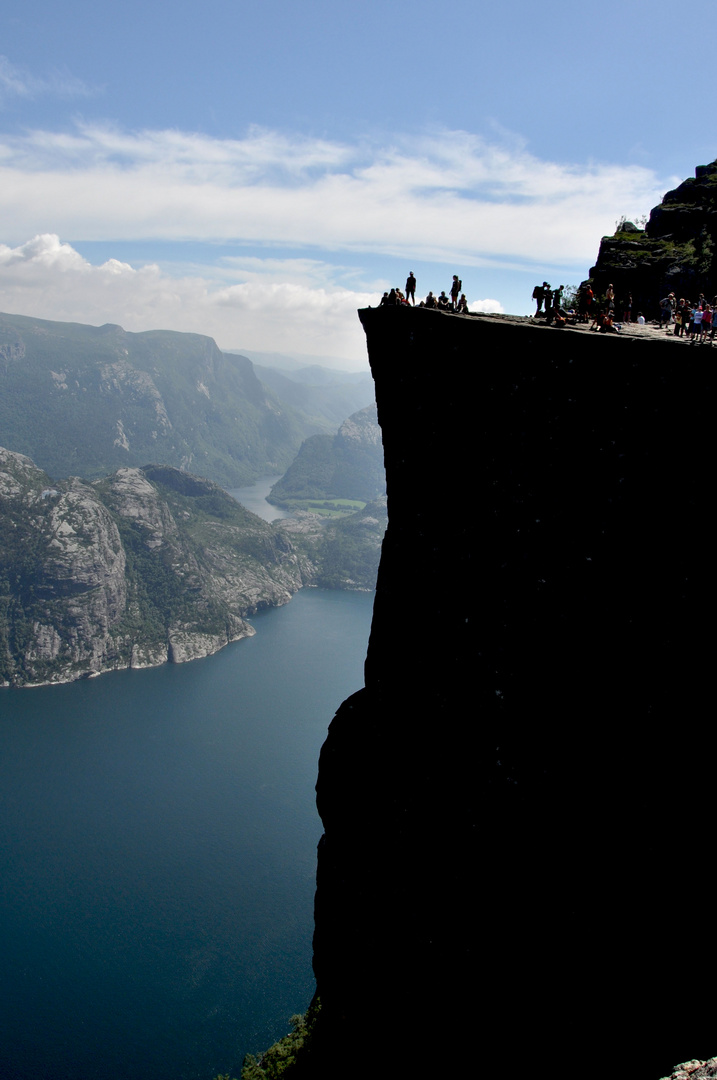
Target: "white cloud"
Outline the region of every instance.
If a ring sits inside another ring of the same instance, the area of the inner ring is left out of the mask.
[[[78,124],[71,130],[0,137],[0,219],[13,225],[0,250],[0,282],[5,310],[52,319],[120,323],[129,331],[163,327],[210,334],[223,346],[365,358],[365,344],[355,309],[378,301],[390,269],[375,257],[395,258],[405,266],[434,263],[487,277],[490,270],[565,273],[565,280],[578,279],[593,261],[601,234],[611,232],[619,215],[645,213],[677,178],[661,180],[645,167],[596,164],[579,165],[540,161],[518,137],[502,135],[492,143],[468,132],[437,131],[422,137],[397,137],[391,145],[345,144],[251,128],[244,139],[222,139],[177,130],[129,132],[112,126]],[[177,243],[178,262],[136,267],[114,259],[95,267],[59,235],[82,241],[161,241],[165,253],[176,240],[235,245],[250,253],[227,258],[225,247],[206,265],[180,262],[184,249]],[[471,310],[501,312],[505,305],[492,297],[471,302]],[[516,296],[530,295],[523,277]]]
[[[255,260],[251,280],[218,288],[216,282],[202,276],[171,277],[154,264],[137,269],[113,258],[95,267],[55,234],[44,234],[14,248],[0,244],[0,288],[4,310],[49,319],[99,324],[114,322],[133,332],[157,327],[212,335],[223,348],[245,348],[343,357],[356,363],[365,363],[365,339],[357,317],[357,308],[376,303],[379,295],[342,288],[318,287],[314,281],[305,282],[306,270],[300,259],[293,281],[274,281],[276,269],[271,260],[263,273],[259,260]],[[291,277],[289,260],[281,263],[282,276]]]
[[[51,96],[64,98],[73,97],[86,97],[98,92],[89,87],[82,81],[63,69],[53,71],[48,76],[40,77],[23,68],[13,64],[7,57],[0,55],[0,105],[13,98],[33,99],[42,96]]]
[[[429,137],[397,139],[393,146],[347,145],[253,129],[241,140],[213,139],[204,135],[174,131],[125,132],[109,127],[79,125],[71,133],[36,132],[0,140],[0,208],[16,230],[14,241],[47,229],[88,241],[113,237],[216,240],[336,251],[380,253],[402,258],[503,266],[527,260],[551,265],[592,260],[599,235],[613,229],[616,216],[648,211],[671,181],[659,181],[648,168],[599,164],[573,165],[539,161],[515,137],[495,145],[467,132],[438,132]]]
[[[500,301],[490,298],[475,300],[467,305],[470,312],[479,312],[493,314],[500,314],[504,313],[504,309]]]

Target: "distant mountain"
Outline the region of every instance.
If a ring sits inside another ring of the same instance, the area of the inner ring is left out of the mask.
[[[317,434],[321,430],[334,432],[345,417],[374,402],[374,384],[370,373],[348,373],[314,366],[287,371],[255,364],[256,372],[263,384],[273,390],[284,403],[301,413],[306,423],[316,425]]]
[[[247,356],[254,364],[290,372],[315,368],[343,375],[360,377],[369,372],[368,363],[365,359],[358,369],[347,370],[345,358],[326,355],[296,353],[291,355],[272,351],[262,351],[244,348],[224,350],[231,353]]]
[[[374,589],[386,520],[385,500],[375,502],[352,516],[331,520],[309,512],[269,524],[247,510],[214,483],[170,466],[125,467],[93,484],[76,477],[54,481],[28,458],[0,447],[0,686],[68,681],[123,667],[143,667],[188,660],[213,653],[231,641],[255,633],[246,619],[261,608],[283,604],[305,583],[343,589]]]
[[[170,467],[124,468],[93,485],[77,478],[54,482],[27,458],[0,448],[0,684],[61,682],[117,668],[151,666],[168,661],[178,662],[213,653],[230,641],[255,633],[245,618],[261,608],[286,603],[297,589],[315,578],[316,567],[281,530],[250,513],[214,483]]]
[[[293,506],[305,500],[345,499],[366,502],[373,500],[385,493],[385,480],[382,439],[375,404],[353,413],[341,426],[336,435],[314,435],[303,443],[295,460],[282,478],[272,487],[269,501],[282,506]]]
[[[203,475],[227,487],[238,487],[260,476],[287,468],[307,434],[316,430],[259,381],[249,358],[222,353],[209,336],[158,330],[132,334],[113,324],[97,327],[0,314],[0,443],[28,456],[52,476],[77,475],[90,480],[122,467],[140,467],[149,462],[160,462]]]

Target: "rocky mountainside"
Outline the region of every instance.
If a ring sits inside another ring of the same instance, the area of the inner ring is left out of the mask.
[[[296,501],[340,498],[364,501],[370,501],[385,494],[385,477],[382,440],[375,404],[357,411],[343,422],[335,436],[317,434],[304,441],[295,460],[280,481],[273,486],[270,501],[281,506],[293,506]]]
[[[277,527],[288,537],[295,546],[306,554],[316,569],[313,584],[325,588],[371,591],[375,588],[383,540],[387,525],[387,499],[383,496],[366,504],[363,508],[352,514],[325,519],[312,512],[298,511],[289,518],[277,523]]]
[[[659,300],[670,293],[695,302],[702,292],[710,302],[717,291],[717,161],[696,168],[695,175],[665,194],[660,205],[652,209],[644,232],[628,221],[621,221],[614,235],[602,239],[596,264],[589,273],[595,295],[602,298],[609,283],[614,286],[619,310],[623,299],[630,292],[633,297],[633,313],[641,309],[647,318],[659,316]]]
[[[284,604],[298,588],[316,577],[316,566],[283,531],[250,513],[214,484],[167,466],[122,469],[94,484],[75,478],[54,482],[23,455],[0,449],[0,683],[17,685],[64,681],[117,668],[183,661],[212,653],[227,643],[254,632],[245,618],[264,606]]]
[[[262,475],[280,472],[290,464],[306,434],[317,430],[300,419],[259,381],[248,358],[221,352],[211,337],[161,330],[130,334],[114,324],[97,327],[0,314],[0,443],[26,455],[54,478],[74,474],[91,480],[122,467],[141,467],[148,461],[166,463],[207,477],[227,487],[238,487]]]

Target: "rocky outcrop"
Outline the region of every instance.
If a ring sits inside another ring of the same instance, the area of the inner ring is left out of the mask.
[[[169,467],[124,468],[94,485],[75,478],[54,483],[26,457],[0,449],[0,682],[16,685],[61,682],[114,669],[184,661],[211,654],[231,641],[255,632],[245,618],[263,607],[282,604],[317,572],[308,557],[295,549],[285,533],[249,513],[214,484]]]
[[[313,1077],[413,1076],[433,1071],[498,1076],[521,1070],[542,1078],[571,1071],[583,1077],[663,1076],[691,1054],[710,1054],[715,1033],[710,995],[693,989],[714,957],[714,912],[708,881],[714,815],[710,717],[711,683],[710,603],[711,367],[705,356],[686,366],[671,340],[599,335],[534,326],[531,320],[447,315],[422,309],[384,308],[361,312],[375,382],[387,472],[389,523],[383,549],[363,688],[343,703],[332,723],[320,759],[317,800],[325,831],[319,848],[314,959],[321,1010],[304,1074]],[[441,489],[446,505],[463,505],[470,490],[471,512],[447,522],[426,505],[425,488]],[[442,375],[443,358],[472,376],[472,393]]]
[[[646,317],[659,317],[659,300],[672,292],[694,303],[702,292],[710,303],[717,290],[717,160],[709,165],[696,167],[695,175],[665,194],[660,205],[652,209],[643,233],[628,222],[621,222],[614,236],[602,239],[596,264],[589,273],[595,295],[602,298],[609,283],[614,286],[620,315],[624,298],[631,292],[633,299],[633,313],[641,309]]]
[[[688,1061],[676,1066],[669,1076],[661,1079],[663,1080],[710,1080],[710,1078],[717,1077],[717,1056],[705,1061],[695,1059]]]

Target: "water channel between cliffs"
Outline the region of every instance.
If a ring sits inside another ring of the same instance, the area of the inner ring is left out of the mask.
[[[0,976],[0,1013],[6,1034],[0,1052],[3,1080],[29,1080],[44,1075],[71,1080],[147,1080],[208,1080],[219,1071],[237,1075],[244,1053],[262,1049],[286,1030],[289,1014],[305,1009],[312,995],[311,946],[316,844],[322,830],[313,799],[318,753],[336,706],[363,684],[363,665],[373,605],[373,594],[304,589],[287,605],[254,618],[257,634],[210,657],[184,665],[114,673],[78,683],[24,690],[0,689],[0,839],[4,865],[0,920],[4,964]]]

